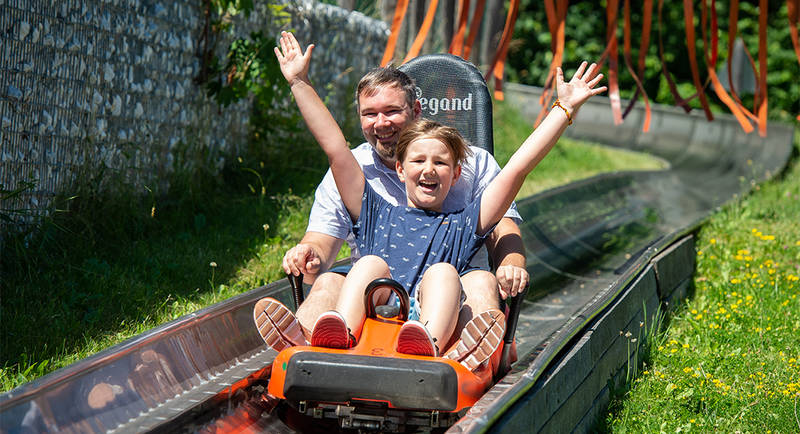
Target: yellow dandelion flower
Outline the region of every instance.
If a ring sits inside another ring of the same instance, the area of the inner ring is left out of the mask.
[[[716,244],[716,242],[717,242],[715,238],[712,238],[709,240],[710,244]],[[800,245],[800,241],[798,241],[798,245]]]

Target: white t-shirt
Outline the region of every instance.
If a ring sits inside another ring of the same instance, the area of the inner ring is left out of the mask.
[[[351,257],[355,260],[361,256],[354,242],[351,220],[338,192],[332,173],[329,169],[316,190],[315,199],[309,218],[307,232],[317,232],[346,240],[351,247]],[[470,146],[473,153],[462,166],[461,175],[449,192],[444,202],[442,212],[452,212],[461,210],[470,202],[478,197],[489,183],[500,172],[500,167],[490,153],[481,148]],[[405,185],[399,179],[395,170],[385,166],[369,143],[363,143],[352,151],[363,170],[365,178],[372,188],[394,206],[407,204]],[[513,219],[518,223],[522,221],[517,209],[513,202],[505,216]]]

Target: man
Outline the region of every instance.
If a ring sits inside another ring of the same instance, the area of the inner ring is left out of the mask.
[[[258,302],[254,316],[261,335],[270,346],[277,350],[293,345],[304,344],[310,339],[310,331],[321,314],[334,308],[347,270],[330,269],[344,241],[353,237],[350,219],[338,193],[330,170],[317,189],[306,234],[298,245],[286,252],[282,264],[285,271],[294,275],[303,274],[305,283],[313,284],[310,293],[298,310],[295,319],[287,309],[267,299]],[[403,127],[421,116],[421,108],[412,78],[392,67],[375,69],[363,77],[357,88],[357,100],[360,123],[366,142],[353,151],[371,187],[393,205],[406,204],[405,189],[395,171],[395,148],[399,134]],[[487,239],[486,246],[497,267],[496,275],[488,271],[473,272],[463,281],[465,299],[455,336],[476,316],[499,306],[499,297],[513,296],[525,289],[528,279],[519,228],[513,218],[520,219],[513,206]],[[444,203],[443,211],[459,210],[478,196],[500,169],[493,157],[486,151],[473,147],[474,155],[466,162],[461,176]],[[299,83],[310,85],[306,69],[286,78],[291,86]],[[476,335],[463,349],[464,353],[473,351],[480,343],[481,335]],[[354,259],[361,255],[351,243],[351,252]],[[314,45],[310,45],[303,56],[310,56]],[[482,269],[489,270],[484,256]],[[493,324],[481,324],[484,331]]]

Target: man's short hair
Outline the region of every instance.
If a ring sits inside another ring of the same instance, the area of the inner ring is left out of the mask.
[[[361,94],[369,96],[374,95],[380,88],[387,87],[396,87],[404,93],[406,101],[409,107],[413,109],[416,98],[416,86],[414,80],[405,73],[391,65],[384,67],[379,67],[372,70],[362,77],[357,87],[356,94],[356,103],[360,105],[360,98]]]

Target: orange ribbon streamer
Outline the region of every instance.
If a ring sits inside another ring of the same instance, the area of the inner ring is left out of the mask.
[[[391,31],[389,39],[388,39],[383,58],[381,62],[381,66],[384,67],[393,59],[397,41],[400,32],[400,28],[407,11],[409,0],[398,0],[395,11],[391,27]]]
[[[625,116],[629,112],[640,92],[641,92],[645,105],[645,118],[643,126],[643,132],[649,132],[651,117],[651,112],[648,98],[642,82],[633,69],[630,57],[631,49],[631,40],[630,0],[625,0],[624,5],[624,58],[626,66],[637,86],[637,90],[626,111]],[[640,47],[640,55],[642,50]],[[646,50],[646,45],[644,49]]]
[[[716,56],[718,52],[718,38],[715,37],[718,31],[716,24],[716,15],[715,0],[711,0],[711,47],[708,46],[708,39],[706,29],[707,17],[706,4],[705,0],[701,3],[702,11],[701,26],[707,71],[715,92],[718,97],[730,110],[742,127],[746,134],[753,131],[753,127],[748,120],[747,116],[742,112],[739,106],[727,93],[721,83],[715,71],[716,63]],[[711,54],[709,57],[709,50],[711,50]]]
[[[609,0],[607,7],[607,49],[609,61],[608,87],[612,110],[612,115],[615,125],[620,125],[623,121],[621,111],[621,102],[619,93],[618,78],[618,43],[616,35],[617,23],[618,0]]]
[[[661,64],[662,73],[668,85],[671,94],[675,100],[677,105],[684,109],[687,113],[691,111],[691,109],[688,103],[694,96],[684,99],[680,95],[677,89],[677,87],[669,71],[668,70],[664,54],[663,43],[663,35],[662,28],[663,30],[662,18],[663,0],[659,0],[658,7],[658,23],[659,35],[658,39],[659,51],[659,57]]]
[[[800,20],[800,0],[787,0],[787,8],[790,30],[790,35],[799,64],[800,62],[800,43],[798,39],[798,23]],[[796,119],[800,122],[800,113]]]
[[[449,53],[457,56],[461,56],[464,45],[464,36],[466,31],[468,15],[470,4],[470,0],[459,0],[459,6],[460,10],[459,15],[459,22],[458,27],[448,50]]]
[[[550,108],[551,93],[555,90],[555,78],[556,68],[562,65],[565,34],[565,26],[566,12],[568,5],[568,0],[558,0],[558,4],[554,4],[554,0],[545,0],[545,7],[548,21],[548,25],[551,35],[551,48],[553,55],[540,100],[541,109],[534,123],[534,127],[538,126]]]
[[[738,0],[731,0],[729,15],[729,32],[728,41],[729,51],[732,52],[738,32],[738,16],[739,4]],[[728,75],[728,79],[731,95],[738,105],[741,111],[753,121],[757,123],[757,118],[753,113],[746,109],[739,98],[735,88],[735,84],[732,77],[732,55],[729,55],[727,61]],[[752,57],[746,46],[744,46],[744,51],[749,61],[752,71],[756,76],[756,67]]]
[[[479,34],[480,26],[483,17],[485,6],[485,0],[478,0],[472,18],[470,32],[465,46],[463,52],[463,57],[466,61],[470,58],[471,50],[477,35]]]
[[[759,51],[758,55],[759,63],[759,84],[758,101],[759,135],[765,137],[767,133],[767,109],[768,105],[767,90],[767,29],[768,7],[768,0],[760,0],[759,5]]]
[[[511,0],[504,29],[501,38],[500,45],[487,71],[486,78],[487,84],[490,73],[495,81],[495,86],[494,97],[498,100],[503,100],[504,96],[502,90],[502,83],[505,60],[506,59],[509,45],[518,14],[520,1],[518,0]]]
[[[696,58],[695,42],[693,0],[684,0],[684,17],[686,37],[687,47],[689,58],[690,67],[695,87],[702,107],[709,121],[713,120],[713,116],[710,110],[699,76],[699,71]]]
[[[645,63],[646,55],[648,50],[652,24],[652,0],[645,0],[643,3],[643,17],[642,32],[639,50],[638,65],[638,76],[644,78]],[[623,114],[623,119],[626,118],[635,105],[640,93],[640,89],[637,87],[634,95]],[[649,105],[646,105],[646,115],[649,116],[650,110]],[[645,100],[647,97],[645,93]]]
[[[436,10],[438,6],[438,0],[431,0],[427,12],[420,29],[410,49],[402,63],[404,63],[418,56],[420,51],[429,31],[434,18]]]

